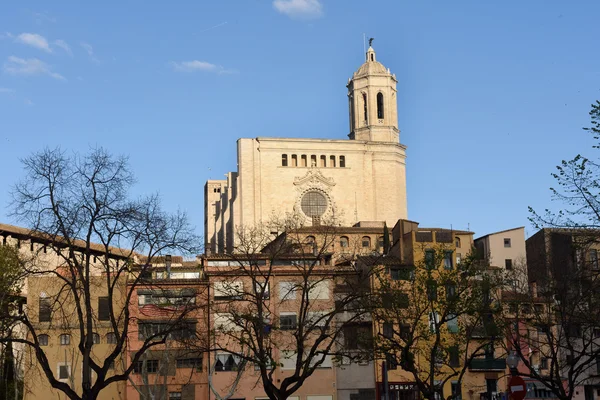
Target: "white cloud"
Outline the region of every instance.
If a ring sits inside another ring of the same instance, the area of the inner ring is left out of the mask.
[[[49,65],[36,58],[24,59],[14,56],[9,56],[7,60],[4,64],[4,72],[14,75],[24,75],[29,76],[42,75],[46,75],[59,80],[67,80],[64,76],[52,71]]]
[[[13,89],[0,87],[0,93],[6,93],[8,94],[13,93],[16,91]]]
[[[314,18],[320,18],[323,14],[322,5],[320,0],[274,0],[273,3],[274,8],[281,13],[293,18],[303,18],[307,19]]]
[[[90,44],[85,42],[81,42],[80,44],[83,49],[88,53],[88,55],[90,58],[94,63],[98,63],[100,62],[95,56],[95,54],[93,48]]]
[[[59,47],[65,51],[65,52],[71,56],[73,56],[73,54],[70,47],[65,41],[61,40],[55,40],[54,43],[55,46]]]
[[[215,73],[220,74],[233,74],[238,71],[226,69],[224,67],[204,61],[192,60],[193,61],[173,62],[170,63],[174,69],[174,70],[184,72],[194,72],[198,71]]]
[[[20,43],[34,47],[47,52],[51,53],[52,51],[47,40],[42,36],[37,34],[31,33],[21,33],[16,37],[15,41]]]
[[[29,99],[27,97],[24,101],[27,106],[33,106],[35,103]]]

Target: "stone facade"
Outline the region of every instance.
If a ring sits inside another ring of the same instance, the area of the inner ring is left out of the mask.
[[[287,214],[296,214],[309,225],[317,221],[333,221],[343,226],[351,226],[360,221],[384,221],[392,227],[398,219],[407,218],[405,164],[405,147],[399,143],[399,136],[395,76],[376,60],[374,50],[369,47],[365,62],[349,80],[348,87],[350,129],[349,140],[302,139],[257,137],[239,139],[237,145],[238,171],[229,173],[226,180],[208,180],[205,186],[205,243],[207,253],[231,252],[235,245],[235,227],[259,225]]]

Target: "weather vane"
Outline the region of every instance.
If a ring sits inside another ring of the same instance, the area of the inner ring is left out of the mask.
[[[373,43],[374,38],[370,38],[369,41],[369,47],[373,46],[372,45],[372,41]]]

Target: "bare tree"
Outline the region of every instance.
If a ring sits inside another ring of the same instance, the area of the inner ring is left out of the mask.
[[[146,336],[138,350],[120,371],[111,367],[124,356],[131,330],[138,325],[131,314],[129,305],[136,290],[152,268],[150,263],[141,263],[135,269],[136,260],[152,260],[156,255],[175,252],[186,253],[197,250],[199,241],[192,231],[184,213],[168,214],[161,210],[159,198],[155,195],[134,200],[129,199],[128,192],[134,181],[125,158],[112,156],[102,149],[93,150],[88,154],[67,156],[62,150],[43,150],[23,160],[26,176],[14,187],[12,204],[15,216],[31,229],[31,237],[58,256],[58,260],[35,263],[27,270],[31,293],[34,287],[38,290],[45,284],[38,311],[33,303],[23,314],[11,317],[5,323],[10,325],[21,324],[26,328],[26,338],[17,338],[4,335],[0,338],[1,343],[22,343],[29,348],[44,378],[51,387],[63,393],[70,399],[97,399],[108,386],[117,382],[125,382],[145,353],[155,347],[163,345],[172,333],[185,328],[183,322],[192,307],[183,308],[164,325]],[[45,347],[40,342],[45,334],[55,328],[69,329],[76,341],[70,349],[82,362],[82,385],[78,388],[58,376]],[[114,340],[106,354],[100,357],[92,352],[98,329],[108,329]]]
[[[342,337],[345,329],[366,319],[366,311],[359,300],[368,293],[367,281],[348,259],[341,259],[331,250],[339,230],[332,223],[305,227],[301,217],[291,216],[282,220],[274,220],[265,225],[239,229],[236,252],[220,257],[208,258],[206,271],[213,286],[210,309],[212,313],[214,346],[217,351],[217,370],[243,369],[245,364],[254,369],[257,382],[271,400],[284,400],[300,389],[319,367],[332,367],[333,358],[343,355]],[[279,233],[274,240],[273,232]]]
[[[508,350],[518,356],[521,366],[515,372],[522,376],[534,379],[544,385],[545,389],[561,400],[569,400],[575,395],[577,387],[598,382],[600,378],[598,364],[600,356],[600,283],[596,256],[589,256],[596,253],[595,237],[590,238],[579,230],[547,229],[530,238],[528,258],[533,279],[530,290],[512,291],[502,296],[506,305],[505,323]]]

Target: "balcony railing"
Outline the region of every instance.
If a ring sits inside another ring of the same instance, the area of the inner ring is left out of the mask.
[[[502,371],[506,369],[506,359],[491,359],[479,358],[475,358],[471,360],[469,365],[469,369],[473,371]]]

